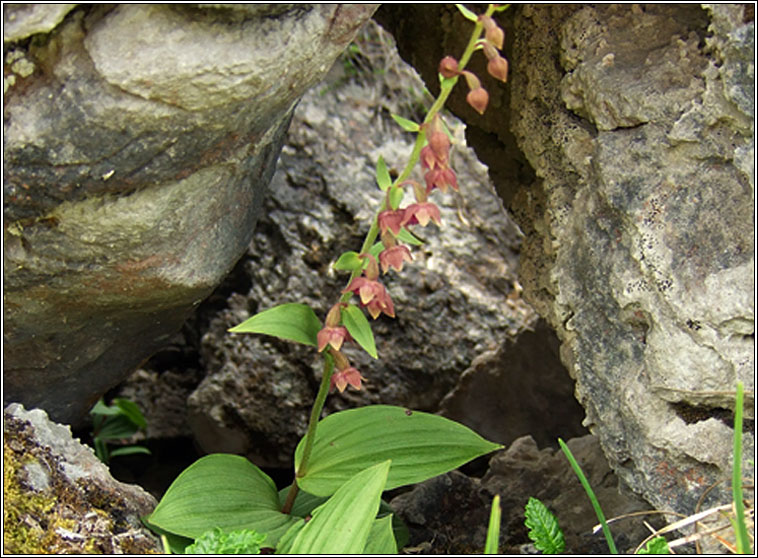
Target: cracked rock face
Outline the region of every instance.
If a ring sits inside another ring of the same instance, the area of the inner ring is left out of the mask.
[[[469,125],[467,135],[525,235],[519,274],[527,299],[556,331],[561,341],[561,358],[576,382],[576,396],[587,412],[585,423],[598,438],[613,468],[624,481],[656,507],[690,513],[707,487],[730,476],[735,384],[742,380],[753,406],[754,374],[754,24],[752,11],[743,5],[691,5],[515,6],[500,16],[506,32],[511,81],[503,87],[487,81],[495,112],[480,119],[453,98],[453,107]],[[455,37],[464,35],[462,18],[441,6],[439,14],[385,9],[378,15],[394,32],[401,48],[434,89],[432,78],[439,52],[459,52]],[[413,45],[409,21],[418,29],[427,21],[445,22],[435,40],[431,26],[423,53]],[[750,455],[754,443],[750,416],[744,441]],[[712,491],[713,500],[731,501],[727,489]]]
[[[125,377],[177,330],[191,311],[211,292],[247,248],[293,108],[304,91],[322,77],[375,6],[261,6],[124,5],[79,6],[67,13],[37,14],[33,9],[3,12],[15,31],[5,41],[29,40],[12,47],[4,115],[5,399],[47,409],[54,421],[76,422],[104,392]]]

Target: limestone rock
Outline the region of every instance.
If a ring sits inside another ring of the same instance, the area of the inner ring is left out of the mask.
[[[44,407],[56,421],[78,421],[104,391],[116,384],[166,341],[227,273],[248,246],[293,108],[304,91],[320,79],[363,21],[374,11],[375,5],[275,6],[269,11],[259,6],[79,5],[58,26],[15,49],[27,62],[4,98],[5,401],[20,401],[29,407]]]
[[[8,43],[18,41],[37,33],[47,33],[54,29],[77,4],[9,4],[3,6],[3,37],[4,43]]]
[[[576,395],[587,412],[586,425],[596,434],[615,472],[656,507],[690,514],[706,488],[730,476],[733,407],[736,381],[743,381],[752,408],[754,387],[754,20],[749,5],[516,5],[498,17],[506,31],[511,80],[503,86],[483,81],[497,110],[478,118],[454,98],[451,106],[468,122],[468,140],[489,168],[497,189],[525,234],[519,274],[526,298],[555,329],[561,341],[561,358],[576,382]],[[414,8],[385,7],[378,15],[395,32],[401,51],[413,60],[433,91],[438,57],[421,56],[443,50],[459,52],[467,22],[446,7],[423,15]],[[711,493],[715,501],[729,502],[728,482]],[[754,440],[750,421],[744,436],[748,455],[754,450]],[[425,45],[416,50],[411,39],[424,29]]]
[[[26,554],[67,553],[128,554],[160,553],[162,548],[159,540],[141,524],[140,517],[151,513],[158,502],[140,487],[117,482],[111,477],[106,466],[97,459],[92,450],[73,439],[69,427],[51,422],[44,411],[37,409],[28,411],[18,404],[11,404],[4,410],[4,552]]]
[[[374,168],[380,154],[391,167],[401,170],[412,148],[410,134],[404,133],[388,115],[398,107],[380,108],[389,101],[363,102],[381,88],[373,80],[324,84],[335,89],[327,96],[314,91],[306,95],[297,109],[272,187],[273,194],[240,269],[239,287],[228,297],[227,307],[211,320],[200,349],[208,375],[188,401],[190,426],[204,451],[226,451],[245,454],[259,465],[289,467],[295,444],[305,432],[309,411],[321,376],[320,357],[310,348],[259,335],[229,334],[226,330],[260,311],[288,301],[310,304],[322,319],[346,285],[347,275],[330,267],[342,252],[359,248],[381,194],[374,181]],[[476,356],[499,345],[503,338],[514,337],[533,321],[534,315],[518,296],[515,274],[518,235],[486,178],[486,172],[463,145],[461,129],[451,122],[459,137],[453,151],[453,166],[458,172],[461,195],[436,193],[430,198],[442,208],[442,227],[413,228],[426,244],[412,250],[414,260],[399,274],[391,272],[383,277],[396,308],[397,319],[382,318],[372,323],[380,359],[375,361],[361,350],[348,347],[345,352],[366,379],[364,390],[331,396],[326,402],[328,411],[382,402],[435,412],[441,400]]]

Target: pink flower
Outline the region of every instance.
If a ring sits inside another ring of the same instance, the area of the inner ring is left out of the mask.
[[[350,340],[351,338],[347,330],[344,326],[340,326],[332,327],[326,326],[320,330],[317,335],[318,347],[318,351],[321,352],[329,345],[339,351],[342,345],[345,340]]]
[[[437,165],[437,159],[435,153],[430,145],[426,145],[420,152],[421,163],[423,168],[428,169],[434,169]]]
[[[378,214],[378,225],[382,234],[386,233],[387,229],[391,230],[395,236],[399,233],[401,226],[400,222],[401,222],[404,216],[404,210],[385,210]]]
[[[454,171],[450,167],[430,170],[425,174],[425,178],[427,186],[427,192],[429,192],[435,188],[439,188],[442,192],[446,192],[448,185],[457,191],[458,187],[456,176]]]
[[[387,273],[391,267],[397,271],[402,271],[403,265],[405,261],[412,262],[412,257],[410,251],[405,245],[396,245],[382,251],[379,255],[379,259],[384,272]]]
[[[439,209],[434,203],[428,202],[416,203],[408,205],[405,209],[405,215],[401,224],[401,226],[419,224],[424,227],[428,224],[430,220],[439,226],[441,224],[440,219],[440,213]]]
[[[434,131],[431,135],[428,141],[428,145],[431,149],[436,159],[438,166],[442,167],[446,167],[448,163],[450,147],[451,147],[450,141],[446,133],[442,131]]]
[[[357,277],[351,281],[347,288],[342,291],[343,293],[352,292],[359,295],[361,304],[366,307],[373,318],[376,319],[382,312],[391,317],[395,317],[394,306],[384,286],[377,281],[371,280],[364,277]]]
[[[333,374],[330,380],[330,390],[333,390],[335,386],[341,394],[349,384],[359,391],[361,388],[361,380],[365,380],[357,369],[353,367],[348,367]]]

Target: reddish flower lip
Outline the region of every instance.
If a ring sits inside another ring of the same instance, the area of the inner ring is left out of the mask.
[[[349,367],[334,373],[333,374],[330,380],[330,389],[334,389],[336,387],[341,394],[349,385],[353,386],[356,390],[361,390],[361,380],[365,380],[357,369],[353,367]]]

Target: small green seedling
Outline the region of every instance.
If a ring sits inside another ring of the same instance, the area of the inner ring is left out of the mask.
[[[559,554],[564,552],[565,548],[565,542],[564,535],[560,527],[556,518],[542,502],[536,498],[530,497],[525,507],[525,526],[529,529],[528,534],[529,538],[533,541],[535,547],[544,554]]]
[[[200,537],[192,544],[186,547],[184,554],[217,554],[222,555],[253,554],[260,554],[262,545],[266,539],[266,535],[260,534],[253,530],[246,529],[234,531],[226,533],[219,528],[216,528],[207,532]]]
[[[144,430],[147,425],[146,420],[136,404],[126,399],[116,398],[111,406],[106,405],[101,398],[89,413],[93,416],[93,439],[96,456],[107,465],[112,457],[134,454],[151,454],[147,448],[137,445],[123,446],[113,449],[109,448],[109,441],[128,439],[140,430]]]

